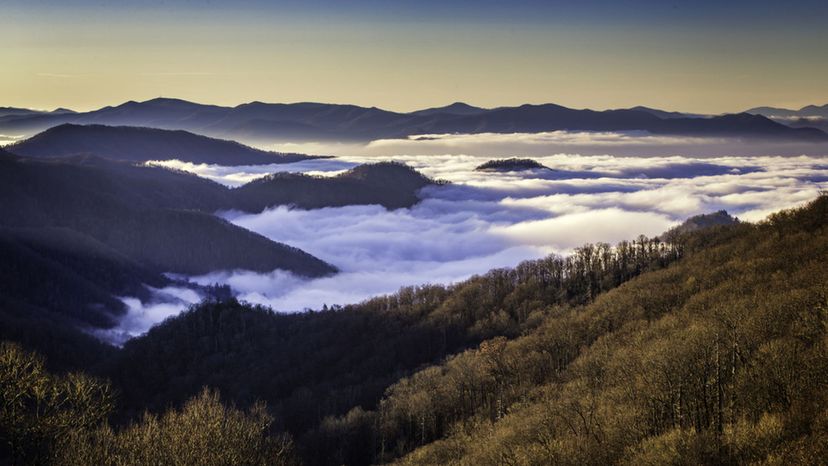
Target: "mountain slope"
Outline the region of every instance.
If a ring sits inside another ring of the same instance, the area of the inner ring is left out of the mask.
[[[233,190],[232,195],[236,208],[250,212],[259,212],[270,206],[277,205],[291,205],[305,209],[364,204],[378,204],[390,209],[410,207],[419,202],[418,190],[434,182],[405,165],[387,162],[360,166],[334,177],[314,177],[301,174],[279,173],[253,181]]]
[[[129,341],[115,359],[101,371],[119,386],[127,414],[139,413],[145,408],[162,409],[170,403],[182,402],[205,385],[218,388],[227,399],[243,406],[258,400],[266,400],[287,430],[297,436],[307,435],[308,464],[367,464],[375,454],[371,445],[355,442],[360,460],[337,456],[336,447],[313,433],[326,415],[344,415],[354,407],[373,408],[389,385],[412,370],[496,336],[516,337],[537,325],[549,307],[567,306],[588,302],[601,293],[645,271],[658,269],[676,259],[675,250],[641,238],[635,244],[621,243],[616,253],[607,245],[587,246],[570,258],[554,257],[523,263],[513,270],[496,270],[455,285],[414,287],[341,309],[295,314],[279,314],[233,302],[204,304],[154,327],[147,335]]]
[[[80,155],[92,155],[106,158],[136,162],[175,159],[198,164],[241,165],[250,165],[294,162],[314,157],[297,154],[279,154],[260,150],[231,141],[210,138],[186,132],[137,127],[119,127],[96,125],[85,125],[63,124],[47,130],[30,138],[12,145],[8,149],[16,154],[34,157],[62,157]]]
[[[0,223],[10,227],[44,228],[49,227],[68,228],[87,235],[156,272],[174,272],[197,274],[224,269],[247,269],[259,271],[269,271],[280,268],[309,276],[322,276],[336,271],[333,267],[299,250],[274,242],[229,223],[215,216],[192,209],[213,211],[219,206],[225,206],[227,189],[217,184],[191,175],[150,167],[133,167],[126,164],[92,158],[82,165],[71,161],[41,161],[6,156],[0,160]]]
[[[380,412],[383,439],[392,444],[417,448],[399,464],[615,464],[739,464],[773,462],[784,464],[818,464],[828,451],[828,400],[824,388],[828,383],[827,272],[823,265],[828,258],[828,196],[824,195],[805,208],[776,214],[760,226],[737,224],[685,235],[686,257],[669,269],[644,275],[598,298],[595,303],[582,308],[561,311],[534,331],[513,341],[493,341],[400,382],[389,390]],[[478,398],[463,397],[463,387],[480,390]],[[409,422],[423,423],[412,432]]]
[[[679,233],[671,246],[643,238],[616,246],[586,245],[566,259],[555,257],[523,263],[514,270],[498,269],[455,285],[411,288],[342,309],[284,315],[232,301],[205,303],[169,320],[119,350],[102,354],[88,370],[111,379],[121,404],[111,430],[105,421],[66,438],[69,450],[91,453],[132,431],[119,426],[144,412],[174,409],[206,386],[220,389],[224,402],[273,414],[272,429],[293,432],[303,464],[375,464],[396,461],[403,464],[821,464],[828,453],[828,300],[828,269],[828,194],[801,208],[777,213],[761,224],[734,223]],[[132,442],[137,455],[155,449],[155,436],[148,443]],[[21,360],[3,355],[3,370]],[[152,428],[152,418],[143,417],[141,430]]]
[[[67,229],[54,228],[33,230],[0,228],[0,254],[3,266],[0,270],[0,294],[6,306],[24,304],[59,314],[75,322],[94,327],[111,327],[126,309],[122,302],[114,297],[128,295],[143,297],[148,294],[145,285],[161,287],[170,281],[161,275],[153,273],[111,249],[87,236]]]
[[[679,234],[672,248],[646,239],[612,249],[587,245],[566,261],[555,258],[524,263],[514,270],[497,270],[453,286],[412,288],[340,310],[282,316],[230,302],[208,304],[170,320],[129,343],[105,371],[123,390],[130,412],[184,401],[204,384],[220,388],[227,399],[244,405],[263,398],[297,440],[306,464],[377,464],[414,451],[402,461],[413,464],[502,464],[506,462],[594,464],[633,463],[685,447],[695,463],[743,462],[775,451],[781,455],[800,442],[807,446],[809,428],[825,410],[826,311],[826,282],[828,195],[805,208],[776,214],[762,226],[740,223],[710,227]],[[775,423],[773,442],[766,447],[747,440],[763,433],[760,419]],[[282,354],[279,361],[263,361],[259,354]],[[411,373],[412,368],[446,357],[435,365]],[[716,451],[715,444],[731,445]]]

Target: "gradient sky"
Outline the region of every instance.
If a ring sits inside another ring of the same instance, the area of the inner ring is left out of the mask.
[[[48,109],[63,106],[80,110],[161,96],[228,105],[256,100],[272,102],[318,101],[376,106],[403,112],[460,100],[482,106],[551,102],[578,108],[613,108],[637,105],[705,113],[733,112],[760,105],[795,107],[828,102],[828,1],[713,1],[675,2],[650,0],[580,1],[321,0],[281,1],[138,0],[126,6],[115,0],[0,0],[0,105]]]

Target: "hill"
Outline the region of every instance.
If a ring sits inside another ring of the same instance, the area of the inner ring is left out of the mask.
[[[724,209],[713,213],[694,216],[689,218],[680,225],[672,228],[663,234],[662,238],[669,242],[678,237],[684,234],[706,228],[718,226],[734,224],[740,222],[737,218],[730,216]]]
[[[476,167],[475,170],[480,171],[507,172],[533,170],[552,170],[536,161],[531,159],[510,158],[508,159],[498,159],[488,161]]]
[[[147,399],[160,408],[169,398],[182,401],[196,392],[200,383],[219,388],[232,401],[247,403],[261,396],[296,439],[307,464],[372,464],[410,453],[402,462],[411,464],[502,463],[504,455],[543,464],[554,458],[584,464],[639,462],[680,452],[696,462],[738,462],[774,454],[786,458],[818,453],[808,444],[825,412],[825,327],[818,323],[825,317],[824,284],[826,280],[828,197],[824,196],[803,209],[779,213],[760,225],[737,223],[699,229],[678,235],[672,248],[644,239],[618,246],[606,260],[606,246],[586,246],[565,262],[555,258],[525,263],[514,270],[495,271],[451,287],[421,287],[340,310],[288,316],[273,315],[262,309],[252,312],[233,303],[201,307],[168,322],[128,344],[110,373],[126,387],[128,404],[138,409]],[[189,388],[164,382],[182,371],[191,371]],[[275,351],[287,358],[270,367],[255,356]],[[154,368],[163,359],[171,372],[134,372],[131,368]],[[306,361],[299,375],[287,370],[293,357]],[[236,341],[250,345],[246,356],[230,352]],[[200,344],[218,336],[228,345],[223,349]],[[221,317],[226,326],[222,329],[201,330]],[[258,368],[252,380],[240,372],[251,365]],[[757,435],[770,435],[767,445],[748,440]],[[429,360],[438,361],[435,366],[409,372]],[[206,367],[231,367],[225,375]],[[777,430],[764,434],[768,422]],[[208,380],[194,375],[210,373]]]
[[[258,212],[272,205],[291,205],[306,209],[364,204],[378,204],[390,209],[410,207],[419,202],[418,190],[434,182],[403,164],[386,162],[358,166],[344,173],[333,177],[316,177],[300,174],[278,173],[253,181],[233,190],[232,195],[235,208],[251,212]]]
[[[228,206],[226,188],[195,176],[152,167],[137,167],[122,163],[93,158],[83,158],[79,160],[41,160],[7,157],[0,160],[0,200],[0,224],[20,228],[67,228],[87,235],[154,271],[198,274],[223,269],[243,269],[266,271],[280,268],[309,276],[319,276],[334,272],[334,268],[298,250],[279,244],[229,223],[209,213],[221,206]]]
[[[129,102],[84,113],[49,115],[25,115],[0,119],[0,134],[32,134],[65,123],[139,126],[190,131],[223,138],[269,141],[279,140],[296,141],[313,140],[366,141],[383,138],[400,138],[418,134],[495,132],[502,133],[566,130],[579,131],[643,131],[659,134],[808,141],[828,141],[828,134],[817,129],[794,128],[774,122],[762,116],[745,113],[699,118],[695,115],[675,115],[644,108],[599,111],[574,109],[552,104],[480,109],[459,103],[445,107],[408,113],[401,113],[352,105],[312,103],[274,104],[255,102],[229,107],[198,104],[176,99],[159,98],[143,102]]]
[[[117,160],[136,162],[175,159],[198,164],[239,165],[252,165],[296,162],[314,157],[297,154],[283,154],[264,151],[240,144],[236,142],[205,137],[180,130],[176,131],[137,127],[118,127],[98,125],[85,125],[63,124],[47,130],[30,138],[12,145],[8,149],[16,154],[33,157],[62,157],[82,155],[90,155]]]

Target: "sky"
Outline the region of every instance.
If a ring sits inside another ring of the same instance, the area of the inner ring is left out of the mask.
[[[404,111],[462,101],[486,107],[551,102],[578,108],[604,109],[641,105],[699,113],[734,112],[761,105],[792,107],[828,103],[828,1],[712,1],[678,2],[647,0],[603,1],[479,1],[421,0],[416,1],[246,0],[224,2],[205,0],[138,0],[126,3],[108,0],[0,0],[0,105],[45,109],[67,107],[82,110],[163,96],[230,106],[251,101],[286,102],[313,101],[355,104]]]

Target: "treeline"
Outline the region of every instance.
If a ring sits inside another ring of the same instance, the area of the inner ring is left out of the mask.
[[[0,344],[0,462],[14,464],[48,464],[85,466],[92,465],[136,465],[161,464],[222,466],[233,464],[256,465],[288,465],[297,464],[290,437],[270,432],[272,420],[265,406],[260,404],[244,412],[222,404],[217,393],[206,389],[190,400],[179,410],[169,410],[160,417],[146,413],[140,420],[123,427],[114,428],[106,421],[113,408],[114,395],[109,384],[82,374],[55,375],[46,371],[42,358],[23,350],[17,345],[4,342]]]
[[[453,286],[407,287],[392,295],[372,299],[360,304],[325,311],[296,314],[276,314],[264,308],[243,305],[234,301],[205,303],[157,326],[146,335],[131,341],[100,371],[120,388],[125,415],[133,415],[145,408],[160,410],[172,403],[181,403],[205,385],[217,388],[228,399],[245,406],[264,399],[288,432],[298,437],[317,426],[326,416],[344,414],[355,407],[374,408],[389,385],[424,364],[430,364],[495,336],[515,337],[541,323],[551,306],[566,306],[588,302],[602,292],[644,271],[658,269],[678,258],[678,250],[655,239],[642,238],[613,248],[606,244],[585,246],[566,258],[554,256],[542,260],[526,262],[514,269],[495,270]]]
[[[333,458],[346,464],[387,462],[403,454],[402,464],[785,464],[823,464],[828,452],[828,276],[825,265],[828,254],[828,196],[823,195],[807,207],[776,214],[760,225],[740,224],[686,235],[687,257],[670,268],[647,273],[583,306],[561,307],[548,315],[540,326],[515,339],[496,338],[405,378],[388,389],[377,410],[356,409],[341,417],[325,419],[307,444],[328,445],[315,451],[336,452]],[[321,465],[330,458],[314,457]]]

